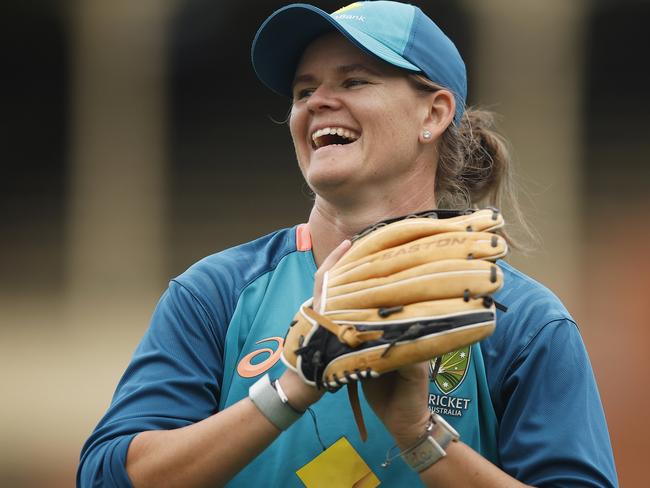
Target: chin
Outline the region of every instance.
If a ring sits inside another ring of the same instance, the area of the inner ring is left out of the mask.
[[[354,182],[352,176],[347,172],[342,172],[326,171],[324,172],[312,172],[308,175],[307,182],[311,189],[316,193],[323,196],[336,194],[354,192]]]
[[[310,164],[305,176],[311,186],[338,186],[347,182],[354,178],[355,172],[350,164],[340,161],[315,161]]]
[[[317,193],[326,193],[348,191],[352,186],[350,179],[341,177],[342,178],[311,178],[308,182],[309,186]]]

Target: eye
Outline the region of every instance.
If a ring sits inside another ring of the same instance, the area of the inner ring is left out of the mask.
[[[294,97],[293,97],[295,101],[298,101],[309,97],[315,90],[314,88],[302,88],[294,90]]]
[[[370,82],[364,79],[356,78],[349,78],[351,79],[347,79],[343,82],[342,86],[346,88],[351,88],[357,86],[363,85],[370,84]]]

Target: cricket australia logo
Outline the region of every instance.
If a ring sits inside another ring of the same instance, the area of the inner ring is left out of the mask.
[[[428,401],[430,410],[434,413],[457,417],[461,417],[468,408],[472,399],[453,396],[449,395],[456,390],[466,378],[469,369],[471,356],[471,346],[467,346],[443,355],[439,360],[435,359],[430,361],[430,371],[432,379],[438,389],[442,394],[438,394],[430,393]]]
[[[458,388],[465,378],[470,363],[471,347],[467,346],[460,349],[443,355],[440,365],[434,380],[441,392],[445,394],[449,394]],[[433,376],[435,365],[435,360],[430,360],[430,370]]]

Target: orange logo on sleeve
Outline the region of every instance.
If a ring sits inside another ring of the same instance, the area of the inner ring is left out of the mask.
[[[265,372],[276,364],[280,357],[283,347],[284,339],[280,337],[272,337],[258,340],[255,344],[259,344],[272,341],[277,343],[277,348],[273,349],[269,347],[265,347],[252,352],[243,357],[237,366],[237,371],[239,375],[245,378],[252,378]],[[252,363],[253,359],[261,354],[268,354],[267,358],[255,364]]]

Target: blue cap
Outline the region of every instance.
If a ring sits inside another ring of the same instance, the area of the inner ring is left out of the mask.
[[[454,94],[456,102],[455,122],[459,123],[464,110],[467,88],[465,65],[455,45],[430,18],[415,6],[398,2],[380,1],[355,2],[330,14],[316,7],[306,4],[292,4],[279,9],[266,19],[257,32],[252,45],[252,63],[258,78],[274,91],[291,99],[293,78],[303,52],[312,41],[326,33],[338,31],[363,51],[392,65],[413,72],[419,72],[435,83],[449,90]]]

